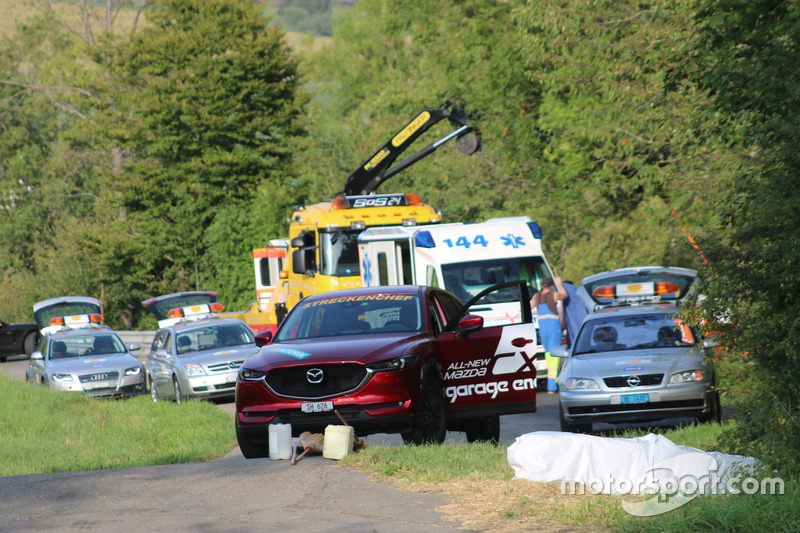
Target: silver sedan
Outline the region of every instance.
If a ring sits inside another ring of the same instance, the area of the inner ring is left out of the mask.
[[[659,304],[601,310],[587,316],[570,348],[557,347],[552,354],[567,359],[558,378],[561,431],[591,431],[593,422],[645,422],[674,417],[694,417],[700,421],[719,420],[720,406],[712,358],[712,343],[699,340],[696,330],[682,323],[677,315],[678,309],[675,305]]]
[[[186,320],[157,330],[146,364],[149,388],[153,401],[163,398],[170,398],[180,403],[187,398],[209,399],[216,398],[232,399],[234,395],[238,368],[252,355],[258,352],[251,329],[242,321],[234,318],[218,318],[212,316],[199,320]]]
[[[26,373],[26,381],[33,384],[43,385],[57,390],[81,392],[86,395],[100,397],[123,397],[134,396],[145,392],[145,372],[142,364],[130,351],[141,349],[137,342],[127,347],[116,333],[108,327],[98,326],[89,328],[73,329],[65,328],[61,331],[43,336],[36,351],[32,353]]]

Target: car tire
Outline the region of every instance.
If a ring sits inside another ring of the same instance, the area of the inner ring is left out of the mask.
[[[150,396],[153,403],[157,403],[159,398],[158,393],[151,376],[149,374],[147,377],[147,386],[150,393]]]
[[[0,356],[0,363],[5,363],[7,359],[7,356]]]
[[[422,380],[419,418],[416,425],[408,432],[401,434],[405,444],[419,445],[436,443],[440,444],[444,441],[446,434],[446,415],[444,394],[441,380],[429,373]]]
[[[697,417],[697,421],[701,423],[721,423],[721,407],[719,395],[719,392],[715,390],[712,393],[709,400],[710,401],[711,411],[708,413]]]
[[[179,405],[183,403],[184,399],[184,396],[179,383],[177,376],[173,376],[174,398],[175,403]]]
[[[31,354],[35,351],[38,343],[38,335],[35,333],[29,333],[25,338],[23,343],[24,351],[25,355],[30,359]]]
[[[248,459],[263,458],[268,456],[268,445],[264,445],[263,443],[258,443],[241,433],[237,424],[236,429],[236,435],[239,448],[244,458]]]
[[[468,443],[483,441],[498,445],[500,438],[500,424],[499,415],[494,415],[481,419],[475,420],[468,422],[465,431]]]
[[[590,433],[592,430],[592,423],[574,423],[565,419],[564,414],[564,409],[562,404],[559,400],[559,414],[560,428],[562,432],[581,433]]]

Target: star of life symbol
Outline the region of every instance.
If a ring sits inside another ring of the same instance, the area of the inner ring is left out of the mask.
[[[512,234],[508,234],[507,236],[501,236],[501,240],[504,246],[510,246],[513,248],[518,248],[525,245],[524,237]]]
[[[361,265],[362,271],[362,275],[364,286],[368,287],[372,287],[372,282],[371,261],[369,256],[365,255]]]

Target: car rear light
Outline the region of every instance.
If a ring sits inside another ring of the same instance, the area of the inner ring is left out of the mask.
[[[663,282],[658,282],[655,284],[656,288],[656,294],[661,295],[678,294],[680,289],[674,282],[668,281]]]
[[[615,294],[614,286],[600,286],[595,288],[592,293],[592,297],[596,299],[613,299]]]
[[[175,308],[168,311],[167,316],[169,318],[182,318],[184,315],[183,309],[179,308]]]

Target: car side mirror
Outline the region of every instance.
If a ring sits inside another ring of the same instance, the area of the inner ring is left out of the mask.
[[[131,343],[128,348],[129,348],[130,351],[137,351],[141,349],[141,344],[137,342],[133,342],[135,343]]]
[[[554,357],[564,358],[568,357],[568,352],[566,346],[562,345],[558,345],[550,349],[550,355]]]
[[[32,360],[43,360],[43,356],[42,352],[37,350],[31,353],[30,358]]]
[[[255,334],[255,342],[256,346],[260,347],[265,345],[270,344],[273,338],[273,333],[269,330],[265,330]]]
[[[158,348],[154,353],[155,356],[161,358],[167,358],[171,357],[167,350],[164,348]]]
[[[704,339],[701,344],[702,344],[703,348],[708,349],[714,348],[718,346],[717,342],[711,339]]]
[[[460,338],[467,338],[471,332],[482,329],[484,325],[484,317],[477,315],[473,315],[467,314],[459,320],[455,335]]]

